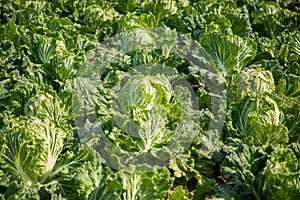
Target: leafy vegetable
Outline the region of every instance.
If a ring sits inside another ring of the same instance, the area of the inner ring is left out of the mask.
[[[0,7],[0,199],[258,199],[298,199],[300,189],[299,148],[300,134],[300,37],[299,2],[280,0],[273,1],[245,0],[208,0],[204,1],[170,0],[155,1],[133,0],[74,0],[64,1],[56,0],[14,1],[2,0]]]

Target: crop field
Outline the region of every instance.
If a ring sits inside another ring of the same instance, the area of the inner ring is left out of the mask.
[[[111,0],[0,0],[0,200],[196,200],[300,200],[300,1],[293,0]]]

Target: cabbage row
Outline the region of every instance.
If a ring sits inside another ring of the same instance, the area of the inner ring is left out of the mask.
[[[136,0],[62,0],[44,1],[2,0],[0,6],[0,199],[121,199],[168,199],[172,200],[193,199],[297,199],[300,195],[300,5],[297,1],[278,0],[274,1],[244,0],[207,0],[203,1],[175,0],[150,1]],[[109,45],[104,49],[99,44]]]

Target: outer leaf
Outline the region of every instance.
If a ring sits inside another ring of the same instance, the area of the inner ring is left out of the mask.
[[[257,187],[259,190],[259,194],[265,199],[293,199],[297,198],[300,194],[300,169],[299,154],[295,154],[291,149],[287,148],[280,148],[277,146],[274,151],[271,155],[270,159],[266,163],[266,167],[262,170],[257,179]]]
[[[250,96],[246,96],[239,105],[240,109],[238,112],[237,116],[234,116],[234,123],[238,128],[241,134],[239,137],[244,140],[247,144],[266,145],[281,143],[288,143],[288,131],[286,127],[282,123],[283,116],[276,102],[268,96],[255,97],[252,100]]]
[[[223,36],[216,34],[211,33],[207,33],[202,43],[205,48],[214,60],[221,71],[229,75],[235,72],[240,72],[242,68],[246,66],[251,63],[256,54],[256,44],[252,40],[248,39],[244,39],[240,37],[231,35],[227,36]]]

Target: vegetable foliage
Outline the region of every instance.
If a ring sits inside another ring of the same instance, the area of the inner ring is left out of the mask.
[[[144,1],[140,0],[92,0],[48,1],[44,0],[16,1],[2,0],[0,7],[0,199],[194,199],[297,199],[300,195],[300,11],[298,1],[218,0],[195,1],[181,0]],[[178,48],[179,43],[172,43],[174,38],[181,38],[182,48]],[[165,30],[160,32],[146,30]],[[100,43],[106,48],[99,48]]]

